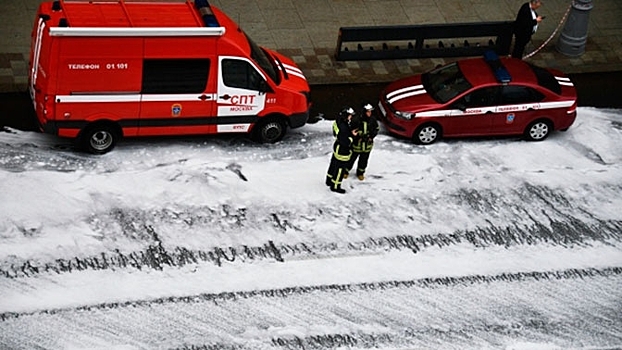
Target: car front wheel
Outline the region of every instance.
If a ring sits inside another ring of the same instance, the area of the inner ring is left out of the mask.
[[[435,124],[426,124],[418,128],[413,136],[413,141],[417,144],[427,145],[436,142],[441,136],[441,130],[439,126]]]
[[[547,138],[551,132],[552,126],[550,122],[544,120],[540,120],[532,123],[527,127],[524,133],[525,139],[529,141],[541,141]]]

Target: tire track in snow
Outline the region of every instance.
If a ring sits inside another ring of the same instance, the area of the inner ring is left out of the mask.
[[[8,319],[37,314],[53,314],[77,311],[89,311],[101,309],[147,306],[152,304],[181,303],[193,303],[198,301],[219,303],[217,302],[227,300],[247,299],[256,297],[281,298],[296,294],[305,294],[319,292],[347,292],[401,288],[436,288],[441,286],[450,287],[477,284],[489,284],[499,282],[513,282],[551,280],[584,279],[596,277],[622,276],[622,266],[619,267],[576,269],[540,272],[538,271],[513,273],[509,272],[496,275],[476,275],[457,277],[452,276],[433,278],[427,278],[409,281],[395,281],[352,284],[339,284],[316,286],[303,286],[278,289],[217,293],[219,294],[205,294],[189,296],[175,296],[153,300],[133,301],[118,303],[108,303],[65,309],[55,309],[26,313],[0,313],[0,320],[4,321]]]
[[[420,280],[288,288],[287,289],[200,295],[125,303],[113,303],[3,316],[0,320],[0,345],[13,349],[53,349],[55,344],[72,344],[76,347],[87,348],[100,344],[123,344],[142,349],[213,349],[219,346],[225,349],[336,349],[340,347],[367,348],[379,347],[468,348],[494,347],[505,348],[515,339],[531,339],[537,342],[554,344],[562,348],[578,347],[605,348],[622,344],[622,317],[619,313],[622,297],[622,266],[602,269],[574,269],[558,271],[426,279]]]
[[[161,270],[165,267],[182,267],[195,264],[210,263],[219,266],[227,262],[241,262],[245,263],[267,260],[281,262],[294,259],[316,259],[347,255],[380,253],[390,251],[409,250],[416,254],[423,253],[431,247],[445,249],[453,246],[466,244],[478,249],[498,246],[507,248],[524,245],[534,246],[544,244],[563,247],[584,246],[596,242],[602,242],[615,245],[622,242],[622,221],[598,221],[588,224],[572,218],[567,222],[550,221],[549,225],[535,224],[529,227],[523,227],[518,224],[505,227],[487,227],[447,234],[425,235],[400,235],[380,237],[371,237],[363,241],[355,242],[302,242],[294,244],[278,243],[269,240],[260,246],[214,247],[209,250],[197,250],[179,246],[168,248],[162,242],[151,226],[144,227],[146,232],[139,235],[152,237],[154,242],[143,250],[126,253],[117,250],[88,257],[76,257],[69,259],[57,258],[51,261],[39,260],[29,260],[21,261],[17,259],[0,262],[0,276],[7,278],[22,278],[51,273],[60,274],[84,271],[93,271],[127,269],[150,269]]]

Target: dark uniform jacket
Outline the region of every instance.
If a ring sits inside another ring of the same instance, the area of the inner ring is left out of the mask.
[[[356,124],[359,131],[356,137],[352,146],[354,152],[360,153],[365,152],[371,152],[373,145],[373,140],[377,135],[379,131],[379,126],[375,116],[371,115],[369,118],[366,116],[360,116],[353,122]]]
[[[337,160],[342,161],[348,161],[352,153],[351,146],[353,140],[352,136],[351,129],[346,119],[342,117],[338,117],[333,124],[333,134],[336,138],[333,147],[334,155]]]

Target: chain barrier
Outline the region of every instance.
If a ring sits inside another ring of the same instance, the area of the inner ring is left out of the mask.
[[[563,17],[556,28],[546,41],[544,41],[540,46],[530,53],[524,56],[523,55],[523,59],[527,59],[535,55],[536,54],[549,43],[556,34],[560,28],[565,22],[567,18],[574,3],[574,0],[568,7]]]

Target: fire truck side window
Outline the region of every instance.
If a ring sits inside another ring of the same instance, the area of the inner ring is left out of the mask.
[[[253,66],[246,61],[243,60],[227,59],[222,60],[222,71],[223,81],[226,86],[230,87],[261,91],[262,82],[264,81],[262,77]]]
[[[209,59],[145,59],[143,65],[142,94],[171,94],[194,93],[200,93],[204,92],[207,84],[210,63]]]

